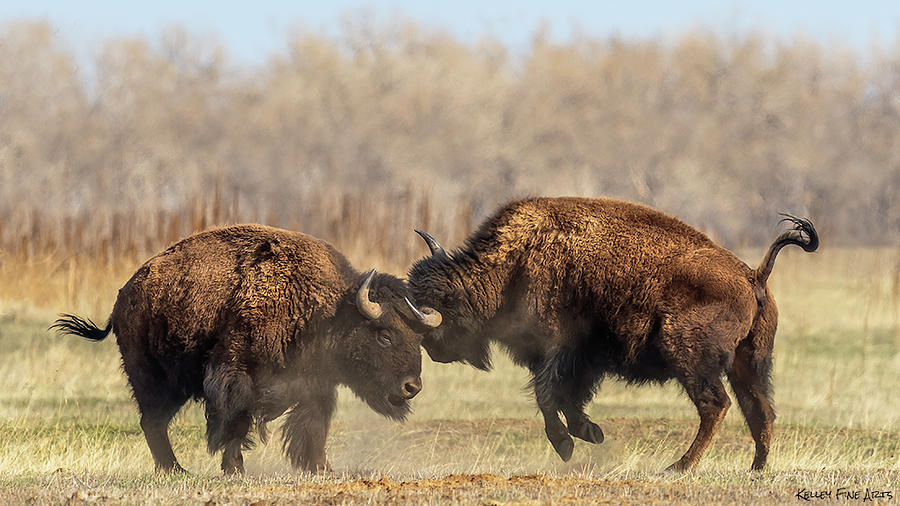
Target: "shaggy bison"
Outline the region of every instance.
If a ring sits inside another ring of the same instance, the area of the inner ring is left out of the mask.
[[[425,333],[423,345],[433,360],[441,362],[463,361],[486,371],[490,367],[489,342],[499,342],[517,364],[528,368],[549,441],[563,460],[571,458],[574,445],[571,435],[595,444],[603,441],[603,432],[583,411],[604,376],[615,375],[636,384],[677,379],[696,406],[700,419],[699,431],[686,454],[669,468],[684,471],[698,462],[731,404],[720,377],[727,375],[757,446],[751,469],[763,469],[768,454],[774,417],[769,380],[778,310],[766,283],[780,248],[792,243],[811,253],[818,248],[818,236],[810,221],[787,216],[794,228],[779,235],[755,270],[696,230],[673,217],[644,206],[616,200],[576,198],[534,198],[511,203],[486,220],[461,248],[448,255],[430,235],[419,231],[433,254],[412,266],[407,280],[415,300],[435,308],[444,317],[441,326]]]
[[[254,422],[264,443],[267,436],[265,424],[290,409],[282,432],[284,449],[294,467],[317,471],[327,468],[325,442],[336,399],[336,385],[345,384],[379,414],[401,421],[409,412],[408,401],[421,390],[421,336],[412,328],[423,329],[416,316],[433,313],[426,307],[420,312],[405,296],[407,289],[402,281],[386,274],[360,274],[328,243],[303,234],[256,225],[240,225],[199,233],[187,238],[146,262],[121,289],[105,329],[72,315],[63,315],[54,325],[59,331],[99,341],[114,331],[126,373],[141,414],[141,426],[158,470],[182,471],[172,450],[166,428],[178,410],[190,398],[205,400],[209,452],[223,450],[222,469],[227,474],[243,471],[242,449],[252,445],[248,433]]]

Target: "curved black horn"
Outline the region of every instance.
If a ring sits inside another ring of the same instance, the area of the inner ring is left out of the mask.
[[[407,298],[404,298],[408,306],[420,322],[429,327],[435,328],[441,325],[442,319],[441,313],[434,309],[429,307],[423,307],[421,311]]]
[[[369,286],[376,273],[376,269],[372,269],[364,281],[357,293],[357,307],[362,315],[369,319],[376,319],[381,316],[382,312],[381,305],[370,300],[369,295]]]
[[[436,240],[429,234],[415,228],[415,232],[423,238],[427,244],[431,252],[432,256],[448,256],[444,250]]]

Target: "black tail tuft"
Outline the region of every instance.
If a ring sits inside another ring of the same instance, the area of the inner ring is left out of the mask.
[[[796,241],[790,241],[794,244],[800,245],[805,252],[813,252],[817,250],[819,244],[819,240],[817,232],[809,219],[800,218],[784,213],[779,213],[783,218],[779,222],[791,222],[794,226],[793,230],[800,232]]]
[[[788,222],[794,224],[792,228],[780,234],[771,245],[756,272],[757,299],[762,303],[763,289],[773,268],[775,259],[778,253],[784,246],[791,244],[799,246],[806,252],[815,252],[819,245],[819,238],[817,232],[810,220],[793,216],[785,213],[779,213],[783,217],[781,222]]]
[[[54,324],[49,327],[48,330],[55,329],[58,334],[68,334],[82,337],[96,341],[100,341],[106,338],[112,330],[112,326],[111,321],[108,321],[104,329],[99,328],[95,323],[88,319],[83,319],[77,316],[69,314],[60,314],[60,318],[56,320]]]

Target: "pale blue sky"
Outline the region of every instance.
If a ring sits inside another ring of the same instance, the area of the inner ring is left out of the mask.
[[[846,1],[735,0],[655,1],[540,1],[494,2],[482,0],[459,0],[439,2],[383,0],[322,0],[314,2],[261,0],[251,2],[155,0],[151,2],[44,0],[1,0],[0,5],[0,23],[23,19],[47,19],[58,29],[58,34],[78,52],[87,55],[109,37],[137,35],[155,39],[164,27],[182,25],[203,36],[213,36],[224,44],[231,56],[241,63],[260,63],[270,54],[283,48],[293,28],[300,26],[317,31],[337,33],[342,15],[367,12],[377,20],[386,21],[398,16],[414,19],[427,26],[439,26],[463,40],[473,40],[488,32],[514,48],[525,48],[536,28],[545,21],[555,38],[566,40],[576,25],[591,36],[662,37],[676,35],[697,26],[703,26],[724,34],[743,33],[756,28],[787,39],[800,32],[826,44],[839,43],[865,50],[874,39],[886,44],[896,44],[900,15],[900,2],[868,0]]]

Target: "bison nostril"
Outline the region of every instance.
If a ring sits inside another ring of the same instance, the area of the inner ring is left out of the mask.
[[[403,391],[406,397],[410,399],[416,395],[421,391],[422,387],[420,378],[411,378],[404,381]]]

